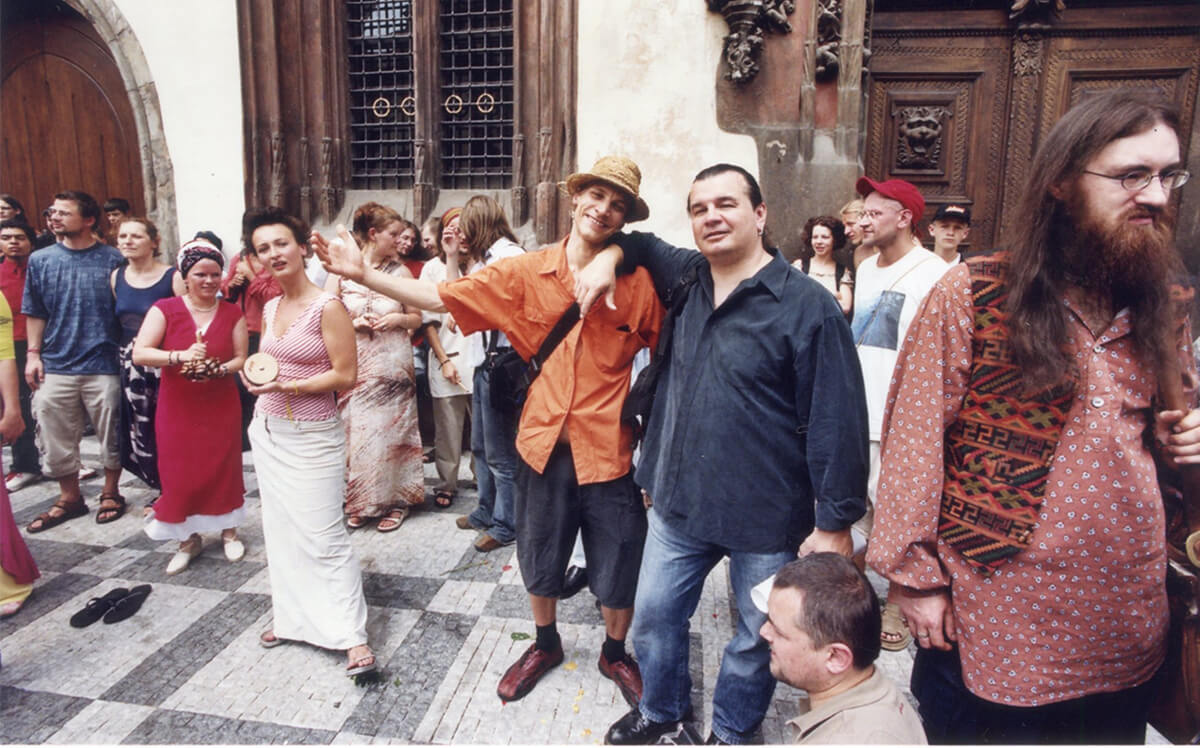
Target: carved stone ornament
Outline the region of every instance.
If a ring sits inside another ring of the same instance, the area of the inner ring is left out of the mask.
[[[820,0],[818,9],[816,62],[815,79],[819,82],[826,82],[837,78],[839,66],[839,46],[841,42],[841,31],[843,10],[841,0]]]
[[[757,75],[766,32],[790,33],[792,28],[787,18],[795,9],[795,0],[706,0],[710,11],[722,14],[731,31],[724,39],[724,57],[729,68],[724,78],[736,84],[747,84]]]
[[[898,121],[897,131],[898,135],[896,166],[901,169],[929,170],[938,168],[942,148],[943,120],[954,115],[950,109],[940,106],[908,106],[894,110],[893,115]]]
[[[1019,19],[1024,22],[1048,21],[1051,15],[1057,16],[1066,10],[1065,0],[1013,0],[1009,15],[1010,20]]]

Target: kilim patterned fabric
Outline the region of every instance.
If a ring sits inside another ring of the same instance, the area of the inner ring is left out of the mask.
[[[1030,396],[1023,393],[1020,372],[1011,360],[1004,307],[1008,292],[1004,282],[1007,254],[999,252],[967,259],[972,287],[974,323],[973,353],[968,390],[958,418],[946,432],[946,474],[939,523],[939,537],[982,573],[989,574],[1029,545],[1037,521],[1051,459],[1058,444],[1074,390],[1072,382]]]

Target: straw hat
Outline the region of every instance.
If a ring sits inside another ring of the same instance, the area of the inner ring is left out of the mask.
[[[639,196],[641,176],[640,169],[632,160],[619,156],[603,156],[597,160],[590,171],[571,174],[566,181],[566,191],[573,195],[594,182],[601,182],[625,193],[633,198],[633,203],[628,210],[625,217],[626,224],[646,219],[649,214],[648,206]]]

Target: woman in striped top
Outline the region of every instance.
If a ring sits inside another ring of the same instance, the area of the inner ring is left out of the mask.
[[[345,480],[346,451],[344,430],[337,416],[335,392],[353,387],[357,372],[354,329],[349,315],[341,302],[312,283],[305,274],[307,226],[276,207],[248,212],[242,222],[247,244],[278,281],[284,293],[265,305],[260,350],[273,356],[280,364],[277,379],[260,387],[245,382],[258,399],[249,434],[262,502],[263,531],[272,593],[273,628],[260,635],[260,643],[268,648],[293,639],[321,647],[348,650],[347,674],[356,675],[376,669],[375,657],[366,643],[367,609],[362,589],[361,570],[342,520]]]

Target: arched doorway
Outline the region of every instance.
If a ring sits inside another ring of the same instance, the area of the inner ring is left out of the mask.
[[[5,3],[0,91],[2,111],[3,149],[0,153],[0,172],[3,176],[3,189],[23,200],[32,221],[58,190],[83,189],[100,200],[120,196],[129,200],[138,214],[146,211],[138,131],[125,82],[108,46],[85,19],[60,3],[13,3]]]

